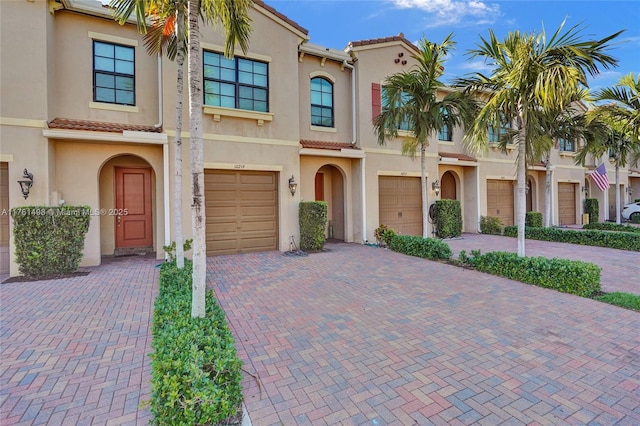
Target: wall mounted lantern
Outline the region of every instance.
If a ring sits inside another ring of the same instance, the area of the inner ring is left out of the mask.
[[[633,189],[632,187],[628,187],[627,186],[626,191],[629,195],[630,197],[633,193]]]
[[[289,184],[289,188],[292,196],[294,196],[296,192],[298,184],[294,181],[294,177],[293,174],[289,180],[288,179]]]
[[[19,180],[18,180],[24,199],[28,198],[30,191],[31,186],[32,188],[33,182],[33,174],[28,172],[29,171],[25,168],[23,172],[23,179]]]
[[[437,196],[439,195],[440,191],[440,183],[438,179],[437,179],[433,182],[432,183],[432,188]]]
[[[587,186],[582,186],[582,191],[584,192],[585,196],[587,196],[589,192],[589,187]]]

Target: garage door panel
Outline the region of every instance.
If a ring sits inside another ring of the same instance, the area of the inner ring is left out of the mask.
[[[386,225],[400,233],[408,235],[422,235],[422,219],[421,190],[420,179],[412,177],[403,177],[381,176],[379,179],[379,218],[381,223]]]
[[[512,181],[493,180],[487,180],[487,215],[500,218],[504,226],[510,226],[514,224],[514,206],[513,183]]]
[[[277,173],[273,172],[238,171],[228,171],[206,170],[205,175],[206,206],[207,224],[207,255],[229,254],[256,251],[276,250],[278,241]]]

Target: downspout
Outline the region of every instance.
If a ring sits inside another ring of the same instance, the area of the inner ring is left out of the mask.
[[[361,160],[361,191],[362,213],[362,238],[363,244],[367,244],[367,225],[366,221],[367,217],[366,212],[366,177],[365,156]],[[352,136],[351,145],[355,146],[357,141],[356,96],[355,67],[347,63],[345,59],[342,64],[351,70],[352,120]]]
[[[170,245],[171,238],[170,233],[170,225],[171,221],[170,214],[170,194],[169,143],[168,139],[163,144],[163,178],[164,224],[164,245],[166,246]],[[158,123],[152,126],[157,129],[162,129],[163,125],[163,87],[162,56],[158,54],[158,67],[157,71],[158,85]],[[165,260],[168,259],[168,254],[165,252]]]

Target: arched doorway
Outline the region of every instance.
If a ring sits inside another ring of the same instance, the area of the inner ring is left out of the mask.
[[[332,239],[341,240],[345,240],[345,216],[344,212],[345,206],[344,197],[345,199],[344,178],[342,172],[336,167],[332,165],[325,165],[316,172],[315,179],[315,201],[327,201],[328,209],[328,221],[327,238]]]
[[[528,176],[527,180],[526,191],[526,212],[529,212],[534,211],[533,200],[534,200],[535,184],[532,178]]]
[[[446,199],[457,200],[457,186],[455,177],[452,172],[448,171],[443,174],[441,181],[441,199]]]
[[[104,163],[99,173],[101,253],[105,255],[122,255],[138,253],[150,253],[154,251],[154,216],[153,208],[155,175],[150,164],[142,158],[134,155],[124,154],[113,157]]]

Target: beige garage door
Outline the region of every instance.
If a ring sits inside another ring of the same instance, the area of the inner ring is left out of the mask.
[[[514,206],[513,181],[497,180],[487,180],[487,215],[500,218],[504,226],[510,226],[514,224]]]
[[[277,230],[278,217],[277,202],[277,173],[272,172],[205,170],[206,234],[207,255],[215,255],[261,251],[276,250],[278,245]]]
[[[398,232],[407,235],[422,235],[422,220],[421,191],[420,178],[408,177],[399,177],[381,176],[379,179],[379,209],[380,223],[388,226]]]
[[[0,163],[0,274],[9,274],[9,225],[10,221],[9,210],[9,198],[8,175],[8,163]]]
[[[560,225],[569,225],[576,224],[576,213],[575,206],[576,202],[575,195],[575,184],[571,183],[558,183],[558,197],[559,217]]]

